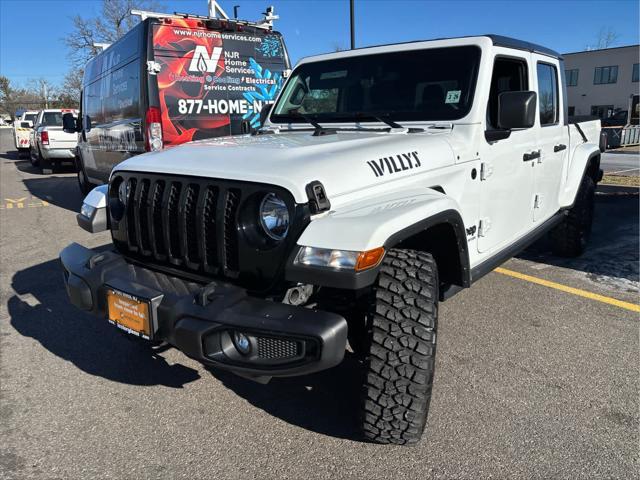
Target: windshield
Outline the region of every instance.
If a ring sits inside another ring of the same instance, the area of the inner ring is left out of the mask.
[[[270,120],[275,123],[305,123],[300,114],[318,121],[332,122],[365,120],[371,121],[373,117],[384,117],[399,121],[426,121],[459,119],[465,116],[471,108],[481,50],[473,46],[462,46],[367,55],[303,64],[295,70],[275,108]]]
[[[41,125],[48,126],[62,126],[63,124],[62,118],[63,114],[60,112],[44,112],[42,121]]]
[[[26,114],[23,121],[31,121],[32,123],[35,122],[37,115],[38,114]]]

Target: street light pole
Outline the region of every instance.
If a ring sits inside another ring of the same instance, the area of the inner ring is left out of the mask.
[[[354,4],[354,0],[350,0],[350,31],[351,45],[351,49],[355,49],[355,27],[354,25],[355,21]]]

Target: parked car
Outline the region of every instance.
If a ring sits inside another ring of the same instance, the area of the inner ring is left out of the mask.
[[[606,118],[601,121],[603,127],[617,127],[615,126],[623,127],[627,124],[628,112],[625,110],[621,110]]]
[[[160,15],[144,20],[123,37],[89,62],[85,69],[81,105],[81,123],[74,125],[70,118],[66,129],[80,131],[78,177],[81,190],[86,194],[94,185],[106,182],[113,167],[123,160],[146,151],[152,151],[194,140],[243,133],[258,125],[260,110],[264,104],[272,103],[281,87],[284,75],[291,66],[281,34],[272,30],[269,23],[213,19],[183,15]]]
[[[19,158],[29,154],[30,148],[30,134],[38,113],[37,111],[23,111],[20,116],[16,118],[13,126],[14,134],[14,144]]]
[[[600,179],[599,120],[568,124],[566,93],[562,83],[563,57],[548,48],[509,38],[490,35],[363,48],[302,59],[292,73],[261,129],[251,135],[210,139],[131,158],[115,167],[108,186],[97,187],[85,198],[77,223],[90,232],[110,229],[114,245],[112,251],[95,251],[73,243],[60,254],[71,302],[137,337],[151,341],[165,341],[204,364],[264,382],[270,378],[309,374],[341,363],[348,342],[362,363],[362,394],[358,417],[365,438],[380,443],[410,444],[419,441],[426,423],[434,376],[439,303],[467,287],[549,231],[554,251],[563,256],[579,256],[585,249],[592,225],[595,185]]]
[[[58,167],[64,162],[69,163],[75,163],[77,140],[77,133],[73,132],[65,132],[63,129],[63,116],[66,112],[76,118],[77,116],[77,111],[72,109],[47,109],[40,111],[36,118],[34,126],[30,133],[30,157],[32,165],[39,168],[45,172]]]

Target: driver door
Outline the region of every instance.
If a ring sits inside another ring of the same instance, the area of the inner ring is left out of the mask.
[[[529,231],[533,225],[532,215],[534,179],[533,162],[524,160],[525,155],[535,151],[537,140],[533,128],[507,131],[498,129],[498,97],[500,93],[511,91],[523,91],[532,90],[531,55],[522,51],[522,56],[514,56],[512,50],[507,50],[503,56],[497,53],[494,62],[487,112],[485,137],[486,141],[480,149],[481,168],[480,173],[480,217],[478,223],[478,251],[488,255],[511,243]]]

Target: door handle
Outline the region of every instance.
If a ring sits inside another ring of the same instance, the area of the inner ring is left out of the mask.
[[[565,150],[567,148],[566,145],[562,144],[559,144],[554,146],[554,152],[556,153]]]
[[[539,150],[529,153],[525,153],[523,156],[523,161],[530,161],[541,157],[541,151]]]

